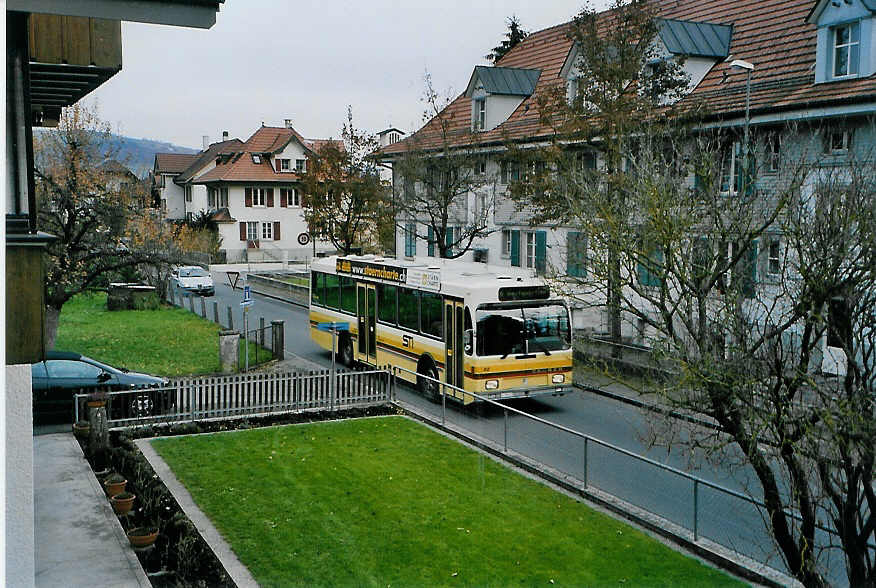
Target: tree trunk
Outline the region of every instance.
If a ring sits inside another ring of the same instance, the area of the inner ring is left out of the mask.
[[[45,308],[45,334],[46,350],[49,351],[54,349],[59,322],[60,310],[48,305]]]

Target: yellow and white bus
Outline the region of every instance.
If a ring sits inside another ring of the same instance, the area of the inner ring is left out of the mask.
[[[349,366],[357,362],[375,366],[397,366],[415,373],[400,372],[401,377],[415,384],[423,395],[439,401],[442,387],[446,396],[470,404],[475,398],[416,375],[425,375],[488,398],[501,399],[565,393],[572,384],[572,351],[569,312],[565,301],[553,295],[548,285],[529,271],[454,260],[400,260],[351,255],[315,259],[311,266],[310,326],[312,339],[328,351],[332,348],[332,334],[318,328],[319,323],[348,322],[349,330],[338,335],[336,352],[341,362]]]

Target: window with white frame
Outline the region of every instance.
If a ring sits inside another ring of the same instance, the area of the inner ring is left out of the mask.
[[[534,268],[536,265],[536,232],[526,232],[526,240],[525,263],[525,267],[530,268]]]
[[[219,190],[218,204],[218,208],[228,208],[228,187],[222,187]]]
[[[281,159],[276,159],[276,170],[279,172],[291,172],[291,160],[287,158],[283,158]]]
[[[192,187],[190,186],[185,186],[184,188],[185,200],[187,202],[192,202]]]
[[[780,161],[781,161],[780,144],[780,138],[778,134],[772,134],[768,136],[766,143],[766,168],[768,172],[773,173],[779,171]]]
[[[721,192],[736,192],[738,188],[737,183],[737,178],[742,165],[741,156],[741,143],[737,141],[728,144],[722,156],[721,175]]]
[[[473,130],[478,131],[482,131],[486,130],[486,98],[478,98],[473,101]]]
[[[250,221],[246,223],[246,231],[248,241],[259,241],[259,222],[254,221]]]
[[[860,23],[854,22],[833,28],[833,78],[854,76],[858,74],[860,54]]]
[[[501,256],[505,258],[510,257],[511,251],[511,229],[503,229],[501,232]]]
[[[211,187],[207,189],[208,201],[208,207],[212,209],[212,208],[216,208],[217,198],[217,194],[218,192],[216,188]]]
[[[252,190],[252,205],[262,207],[266,206],[266,200],[267,188],[257,188],[253,187]]]
[[[298,173],[305,173],[306,171],[306,160],[304,159],[296,159],[295,167],[295,171]]]
[[[842,154],[847,152],[851,145],[852,135],[850,130],[843,130],[836,129],[832,130],[829,130],[825,136],[824,143],[824,151],[828,154]]]
[[[263,240],[273,240],[274,236],[273,235],[273,222],[261,222],[261,235]]]
[[[778,276],[781,271],[781,241],[777,238],[773,238],[770,242],[768,256],[768,265],[767,270],[769,275],[774,276]]]
[[[482,176],[486,175],[486,170],[487,166],[485,158],[481,158],[475,161],[473,168],[476,176]]]
[[[299,190],[296,188],[280,188],[281,203],[285,203],[285,206],[290,207],[296,207],[300,206],[300,199]]]
[[[261,164],[261,156],[262,155],[253,153],[252,155],[251,153],[252,160],[254,164]]]

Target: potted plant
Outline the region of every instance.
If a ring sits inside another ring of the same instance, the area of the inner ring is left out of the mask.
[[[135,496],[134,494],[125,491],[114,495],[111,498],[112,505],[114,510],[117,515],[125,515],[131,510]]]
[[[151,545],[156,541],[158,534],[158,527],[154,526],[144,526],[140,527],[135,527],[127,532],[127,536],[133,548],[138,548],[145,547]]]
[[[114,496],[125,491],[125,488],[127,481],[124,477],[117,473],[113,473],[104,480],[104,486],[108,496]]]
[[[97,408],[102,407],[106,405],[106,400],[107,396],[105,391],[102,390],[89,394],[86,403],[87,407],[92,408]]]
[[[90,432],[90,422],[81,420],[73,424],[73,431],[75,436],[81,438],[87,437]]]

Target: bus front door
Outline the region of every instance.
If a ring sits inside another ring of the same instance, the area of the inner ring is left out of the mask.
[[[373,285],[363,284],[358,284],[358,306],[358,347],[357,360],[371,364],[376,364],[376,301],[375,289]]]
[[[464,329],[463,318],[463,302],[459,300],[445,299],[444,324],[445,359],[445,379],[446,383],[459,388],[464,388],[463,371],[463,363],[464,359],[463,346]],[[449,389],[447,394],[462,399],[462,395],[459,391]]]

